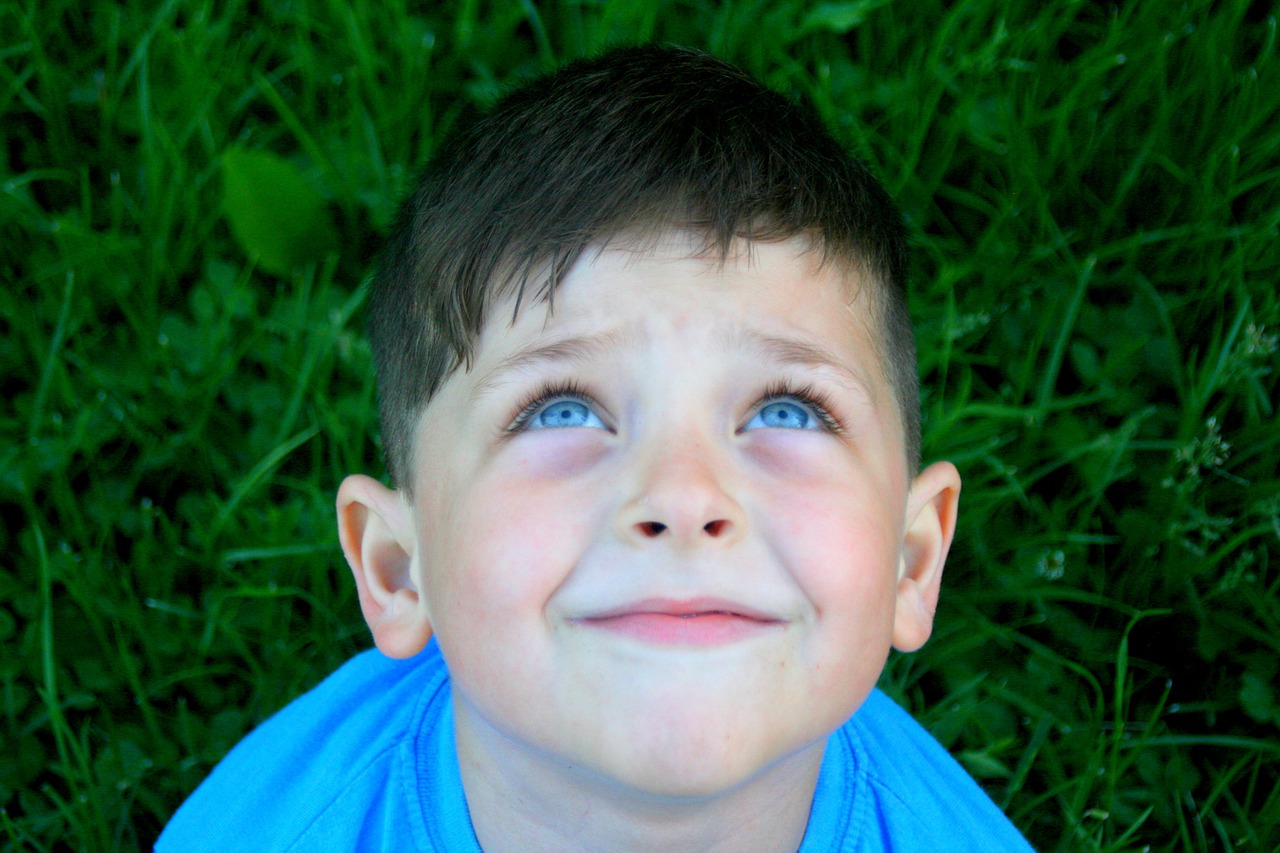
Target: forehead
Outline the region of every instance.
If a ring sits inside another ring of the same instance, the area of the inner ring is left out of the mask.
[[[669,231],[656,234],[625,235],[586,251],[547,301],[532,304],[513,296],[496,306],[477,343],[475,361],[465,380],[473,400],[522,369],[547,361],[587,363],[612,354],[626,354],[669,341],[676,361],[705,359],[728,356],[773,364],[832,368],[877,406],[890,404],[872,304],[875,295],[866,275],[837,263],[822,263],[821,253],[808,240],[736,241],[727,252],[708,251],[704,241],[685,231]]]
[[[477,343],[482,356],[500,340],[506,342],[609,329],[614,339],[628,323],[652,328],[700,326],[714,332],[717,345],[741,347],[759,338],[759,330],[804,330],[813,336],[847,344],[860,342],[878,348],[874,285],[869,276],[845,263],[824,262],[819,247],[801,236],[777,241],[736,239],[724,252],[687,230],[625,233],[586,250],[545,300],[532,303],[515,295],[505,298],[492,311]]]

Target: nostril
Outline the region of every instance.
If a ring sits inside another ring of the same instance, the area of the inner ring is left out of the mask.
[[[713,537],[718,537],[724,532],[728,525],[728,521],[722,519],[712,521],[705,524],[703,528],[706,533]]]
[[[657,522],[651,521],[649,522],[642,522],[637,526],[645,536],[652,537],[660,536],[667,528],[665,524]]]

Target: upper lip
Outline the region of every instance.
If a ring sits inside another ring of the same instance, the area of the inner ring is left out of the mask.
[[[587,620],[602,620],[630,615],[651,614],[685,617],[712,614],[724,614],[764,622],[781,622],[780,618],[765,611],[731,600],[716,597],[674,598],[652,597],[629,602],[620,606],[591,613],[583,618]]]

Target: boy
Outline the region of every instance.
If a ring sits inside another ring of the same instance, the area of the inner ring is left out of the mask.
[[[407,206],[371,288],[369,312],[391,489],[368,477],[349,476],[338,493],[339,534],[378,650],[360,656],[244,740],[178,813],[159,844],[162,849],[534,851],[1027,850],[1025,841],[942,748],[874,687],[891,646],[911,652],[927,640],[956,516],[960,478],[949,462],[920,468],[915,350],[905,306],[905,243],[898,215],[883,189],[806,113],[718,60],[695,52],[647,46],[579,63],[513,94],[439,152]]]

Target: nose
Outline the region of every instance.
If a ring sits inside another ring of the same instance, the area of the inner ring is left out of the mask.
[[[733,495],[732,476],[725,463],[703,448],[685,447],[662,449],[637,462],[637,474],[629,490],[630,494],[618,512],[618,532],[625,539],[639,545],[661,539],[681,547],[716,544],[727,545],[737,540],[745,530],[745,513]]]

